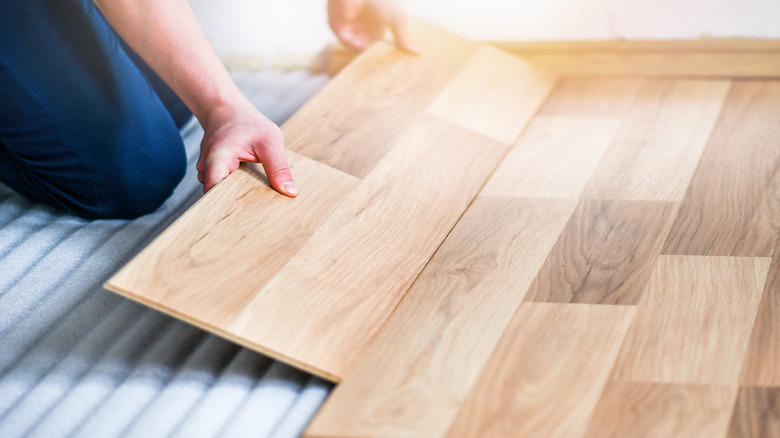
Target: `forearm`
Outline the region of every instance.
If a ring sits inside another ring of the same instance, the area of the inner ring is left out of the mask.
[[[222,109],[245,104],[245,100],[208,42],[186,0],[94,0],[95,4],[120,36],[141,56],[180,97],[205,127]]]

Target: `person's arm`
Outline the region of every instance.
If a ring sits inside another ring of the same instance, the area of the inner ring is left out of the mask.
[[[115,30],[160,76],[193,112],[204,128],[205,134],[197,167],[200,179],[206,192],[231,172],[237,169],[241,161],[262,162],[272,188],[288,196],[297,196],[297,191],[287,164],[283,137],[280,129],[257,110],[240,92],[208,42],[186,0],[93,0]]]

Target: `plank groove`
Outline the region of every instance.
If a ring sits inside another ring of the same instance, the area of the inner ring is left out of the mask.
[[[676,205],[672,203],[583,200],[578,206],[531,287],[525,301],[603,304],[637,304],[676,212]]]
[[[773,255],[780,216],[780,168],[780,147],[780,107],[776,104],[780,98],[780,83],[760,81],[734,81],[718,123],[705,150],[664,248],[664,254],[692,255],[768,257]]]
[[[479,197],[455,228],[398,307],[363,359],[345,382],[339,385],[308,430],[307,436],[435,437],[443,434],[502,334],[544,258],[574,207],[574,201],[537,200]]]

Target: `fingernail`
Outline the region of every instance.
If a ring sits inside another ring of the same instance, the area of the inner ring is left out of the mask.
[[[298,194],[298,190],[295,185],[291,180],[283,184],[283,189],[288,193],[292,195],[296,195]]]

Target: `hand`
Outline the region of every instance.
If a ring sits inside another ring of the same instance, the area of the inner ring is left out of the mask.
[[[287,163],[283,135],[279,127],[264,116],[247,101],[240,105],[214,111],[204,124],[205,134],[201,144],[201,153],[197,165],[199,182],[203,183],[205,192],[238,168],[241,162],[258,162],[262,164],[271,186],[280,193],[292,197],[297,196],[298,191],[293,182],[292,176]]]
[[[395,38],[398,47],[410,53],[416,54],[420,52],[412,41],[408,28],[406,15],[398,0],[328,0],[328,16],[329,24],[334,33],[343,44],[352,50],[359,51],[366,49],[369,45],[383,36],[385,31],[389,27]]]

